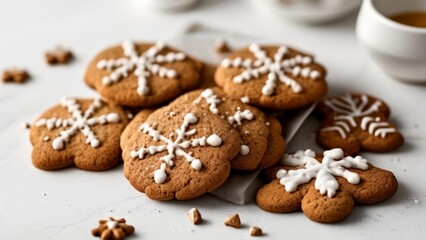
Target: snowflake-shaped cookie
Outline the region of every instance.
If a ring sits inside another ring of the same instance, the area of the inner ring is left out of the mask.
[[[110,85],[120,81],[122,78],[126,77],[130,74],[137,76],[138,85],[137,89],[137,93],[142,96],[148,95],[150,91],[147,80],[150,76],[155,75],[165,78],[176,78],[179,74],[173,69],[169,69],[160,65],[164,63],[170,63],[178,61],[183,61],[186,57],[184,53],[180,52],[176,53],[170,52],[165,55],[159,54],[166,46],[163,42],[158,42],[153,46],[144,52],[138,55],[134,44],[130,41],[124,41],[122,45],[124,56],[123,58],[116,59],[100,60],[97,64],[97,69],[105,69],[111,72],[109,76],[105,76],[102,80],[103,84]]]
[[[267,211],[285,213],[302,210],[307,217],[314,221],[325,223],[337,222],[348,216],[356,204],[375,204],[386,200],[394,195],[398,187],[398,183],[394,175],[390,172],[373,166],[367,163],[367,160],[360,156],[352,157],[348,156],[344,157],[342,149],[337,148],[324,152],[322,157],[316,156],[312,150],[301,150],[293,154],[287,154],[283,156],[281,163],[265,171],[265,176],[270,177],[269,172],[275,172],[276,178],[270,183],[259,189],[256,196],[256,201],[259,207]]]
[[[337,97],[331,97],[323,101],[319,108],[325,116],[325,120],[320,129],[317,138],[320,144],[326,147],[342,147],[347,153],[357,153],[361,145],[365,149],[382,152],[391,150],[402,144],[402,137],[393,125],[387,119],[389,115],[389,111],[385,103],[379,100],[364,94],[360,95],[356,94],[347,94]],[[337,145],[331,143],[332,137],[336,138]],[[367,139],[375,139],[369,143]]]
[[[208,145],[210,146],[217,147],[222,144],[222,140],[219,135],[214,134],[193,139],[187,139],[198,131],[195,129],[188,130],[189,126],[198,123],[198,118],[194,113],[189,113],[184,116],[183,122],[179,129],[176,129],[175,133],[172,133],[167,137],[161,134],[146,122],[139,128],[144,134],[148,134],[155,141],[161,141],[165,144],[154,146],[143,146],[137,150],[131,151],[130,155],[134,158],[144,159],[146,155],[155,155],[162,152],[167,152],[167,155],[160,157],[159,160],[165,162],[161,164],[160,168],[154,172],[154,179],[156,183],[163,183],[167,180],[166,168],[166,164],[173,168],[174,164],[173,159],[177,156],[183,156],[189,163],[192,168],[198,171],[202,169],[202,162],[198,159],[192,156],[192,152],[186,152],[185,149]],[[171,138],[176,134],[175,141]]]
[[[294,92],[299,93],[303,91],[302,86],[297,82],[296,78],[300,76],[304,78],[314,80],[322,76],[319,71],[311,69],[309,66],[305,66],[313,62],[312,57],[299,55],[290,58],[286,55],[288,51],[287,46],[280,46],[273,57],[269,57],[267,53],[262,50],[260,46],[256,44],[249,45],[249,51],[254,55],[256,59],[247,58],[243,59],[239,57],[232,59],[224,59],[221,64],[222,67],[227,68],[244,68],[243,72],[233,77],[233,82],[239,84],[258,78],[263,75],[267,74],[267,79],[262,89],[262,94],[268,96],[273,95],[277,86],[278,82],[280,82],[290,87]]]
[[[86,137],[86,143],[95,148],[100,147],[100,142],[95,133],[92,131],[91,126],[98,125],[98,124],[103,125],[111,123],[116,123],[120,121],[120,115],[114,112],[94,117],[91,117],[103,104],[101,99],[95,99],[93,102],[83,114],[80,108],[80,104],[75,99],[69,98],[63,98],[60,102],[61,106],[67,109],[71,116],[70,118],[60,118],[54,117],[46,119],[47,118],[42,118],[35,122],[35,127],[45,127],[49,130],[60,128],[64,128],[64,130],[60,131],[59,136],[52,140],[52,148],[56,150],[61,150],[65,148],[65,144],[68,143],[73,136],[80,132]],[[46,141],[50,139],[45,138]]]

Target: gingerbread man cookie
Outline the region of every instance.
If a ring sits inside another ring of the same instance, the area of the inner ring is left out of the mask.
[[[260,46],[257,44],[252,44],[248,48],[240,50],[230,54],[228,58],[224,59],[218,68],[215,75],[215,81],[228,95],[237,98],[248,97],[250,104],[270,109],[279,110],[289,110],[304,107],[322,98],[327,93],[327,85],[325,81],[326,71],[322,66],[315,62],[313,57],[294,49],[283,46]]]
[[[398,183],[394,175],[390,172],[373,166],[360,156],[353,157],[345,156],[342,149],[337,148],[324,152],[323,157],[317,156],[312,150],[301,150],[293,154],[287,154],[282,157],[281,164],[272,168],[276,173],[276,179],[259,189],[256,196],[256,201],[259,207],[266,211],[281,213],[295,212],[301,209],[307,217],[316,222],[327,223],[340,221],[349,215],[355,204],[372,204],[382,202],[392,197],[398,188]]]
[[[224,119],[238,131],[241,141],[240,152],[231,162],[232,169],[239,170],[252,170],[256,169],[265,157],[265,162],[271,162],[276,163],[282,155],[284,147],[282,144],[284,141],[281,135],[281,127],[278,121],[272,119],[275,132],[270,132],[269,129],[270,124],[263,113],[254,107],[245,104],[239,100],[233,99],[229,97],[218,87],[204,89],[190,92],[178,98],[169,105],[178,105],[189,104],[195,107],[207,110],[216,115]],[[270,139],[276,140],[280,150],[273,147],[269,148],[268,143]]]
[[[160,42],[153,44],[134,43],[130,41],[125,41],[121,45],[110,48],[103,51],[96,56],[89,65],[85,75],[85,80],[88,85],[94,88],[104,97],[121,105],[133,107],[148,107],[158,105],[174,98],[187,91],[195,88],[200,81],[202,67],[201,63],[192,59],[185,54],[165,45],[164,43]]]
[[[106,102],[100,99],[85,99],[63,98],[58,106],[54,106],[41,115],[30,128],[30,141],[33,146],[32,157],[33,164],[38,168],[45,170],[54,170],[63,168],[74,165],[82,169],[95,171],[108,169],[113,167],[121,161],[120,136],[125,127],[128,122],[127,114],[122,108],[114,104]]]
[[[390,114],[390,109],[384,102],[374,97],[363,94],[348,94],[341,96],[328,98],[319,104],[318,108],[324,117],[323,121],[320,128],[317,133],[317,142],[326,149],[337,147],[344,149],[345,153],[350,155],[358,153],[361,149],[377,152],[385,152],[393,150],[402,145],[404,141],[402,136],[393,124],[388,121]]]
[[[183,200],[197,197],[218,187],[226,180],[230,172],[230,162],[238,153],[240,149],[240,140],[237,131],[224,120],[218,116],[208,111],[185,105],[183,106],[168,106],[157,110],[147,117],[142,114],[136,116],[133,121],[144,122],[140,125],[129,124],[125,132],[129,136],[123,137],[121,145],[123,147],[124,173],[130,183],[138,190],[145,193],[149,198],[157,200],[169,200],[174,199]]]

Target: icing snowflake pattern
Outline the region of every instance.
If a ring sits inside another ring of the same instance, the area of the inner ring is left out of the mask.
[[[198,131],[195,129],[188,130],[189,126],[198,123],[198,118],[194,113],[189,113],[184,116],[184,120],[180,128],[175,130],[177,136],[176,136],[175,140],[170,139],[173,137],[174,133],[170,133],[169,138],[161,134],[155,129],[147,123],[141,125],[140,129],[144,134],[148,134],[154,141],[161,141],[166,144],[155,146],[149,146],[147,147],[143,146],[138,150],[130,151],[131,157],[135,158],[144,159],[148,155],[154,155],[162,152],[167,151],[167,155],[160,157],[159,160],[163,161],[159,169],[154,172],[154,181],[157,183],[163,183],[167,180],[166,168],[166,164],[173,168],[174,164],[173,159],[177,156],[181,156],[185,158],[192,168],[198,171],[202,169],[202,164],[200,160],[192,156],[192,152],[187,153],[184,149],[187,149],[193,147],[210,145],[209,146],[217,147],[222,144],[222,140],[218,135],[214,134],[207,137],[205,136],[190,140],[186,139],[194,134]]]
[[[396,128],[389,127],[389,123],[383,121],[378,117],[374,118],[368,115],[378,111],[382,103],[378,100],[371,104],[367,109],[366,106],[370,103],[367,95],[363,95],[359,98],[354,98],[351,94],[347,94],[340,97],[327,100],[324,101],[325,105],[332,110],[340,114],[334,118],[334,126],[326,127],[320,130],[323,131],[337,131],[343,139],[346,139],[348,134],[352,131],[351,129],[358,126],[355,118],[361,118],[361,122],[360,126],[362,130],[367,131],[372,136],[384,138],[389,133],[396,132]]]
[[[286,46],[280,46],[273,57],[268,57],[267,53],[257,44],[253,44],[249,46],[249,51],[257,58],[254,61],[249,58],[243,59],[239,57],[232,59],[224,59],[221,64],[224,68],[244,68],[243,72],[233,78],[234,83],[242,84],[245,81],[249,81],[255,78],[258,78],[262,75],[267,74],[267,79],[265,84],[262,89],[262,94],[268,96],[273,95],[277,86],[277,80],[290,87],[294,92],[299,93],[303,91],[302,86],[293,78],[299,76],[313,80],[317,79],[322,75],[319,71],[311,69],[311,68],[305,65],[312,63],[313,59],[309,56],[298,55],[292,58],[286,57],[288,50]]]
[[[62,98],[60,104],[68,110],[72,117],[66,119],[53,117],[48,119],[43,118],[38,120],[35,124],[36,127],[41,127],[43,126],[50,130],[57,128],[63,128],[70,127],[59,132],[59,136],[52,141],[52,146],[54,150],[62,150],[74,135],[79,131],[86,137],[86,144],[90,144],[91,147],[96,148],[100,146],[100,141],[90,127],[99,124],[103,125],[110,123],[116,123],[120,121],[120,116],[116,113],[110,113],[95,117],[91,117],[100,107],[101,109],[103,103],[101,99],[95,99],[93,102],[83,114],[80,108],[80,104],[75,99],[67,98]],[[45,137],[43,140],[48,138]]]
[[[158,42],[140,55],[137,54],[134,43],[130,41],[124,41],[122,45],[125,57],[117,59],[101,60],[97,63],[97,69],[105,69],[111,72],[109,76],[105,76],[102,80],[103,84],[110,85],[120,81],[123,78],[128,76],[131,71],[137,78],[138,85],[137,92],[140,96],[148,95],[150,90],[147,81],[150,76],[155,75],[165,78],[176,78],[178,74],[175,70],[163,67],[159,64],[166,63],[171,63],[177,61],[181,61],[186,58],[185,54],[180,52],[176,53],[171,52],[165,55],[158,54],[167,46],[164,43]]]
[[[315,157],[315,153],[311,150],[304,151],[300,150],[293,154],[287,154],[281,159],[281,164],[285,166],[300,166],[300,169],[292,170],[288,170],[282,169],[277,172],[277,178],[280,179],[280,184],[284,185],[287,192],[292,192],[296,191],[298,186],[309,182],[315,177],[315,188],[323,195],[327,194],[331,199],[339,188],[339,184],[336,178],[336,176],[345,178],[350,184],[357,184],[360,182],[360,178],[358,174],[347,170],[349,168],[354,168],[363,170],[367,170],[368,168],[367,160],[358,155],[354,158],[349,156],[343,158],[343,150],[338,148],[323,152],[325,153],[321,163]]]

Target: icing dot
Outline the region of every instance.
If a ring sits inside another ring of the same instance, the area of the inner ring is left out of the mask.
[[[50,137],[49,136],[45,136],[43,139],[44,142],[46,142],[50,140]]]
[[[63,149],[64,145],[64,143],[62,139],[61,138],[57,138],[52,142],[52,146],[55,150],[59,150]]]
[[[193,113],[189,113],[185,115],[184,120],[184,121],[189,123],[192,124],[196,123],[198,120],[198,119]]]
[[[160,167],[160,169],[159,169],[154,172],[154,180],[156,183],[160,183],[160,184],[165,182],[167,178],[166,171],[165,173],[166,164],[164,163],[162,163]]]
[[[107,121],[111,123],[115,123],[119,122],[120,118],[118,114],[116,113],[109,113],[106,117]]]
[[[196,170],[198,171],[201,170],[202,166],[202,164],[200,160],[196,159],[197,160],[193,160],[191,163],[191,167]]]
[[[207,143],[211,146],[217,147],[217,146],[221,145],[222,141],[222,140],[218,135],[214,134],[210,135],[207,139]]]
[[[250,149],[249,148],[247,145],[241,145],[240,149],[240,153],[241,155],[245,155],[249,154]]]
[[[109,229],[113,229],[117,227],[118,226],[118,222],[117,221],[109,220],[106,222],[106,224],[108,228]]]
[[[250,100],[248,96],[244,96],[240,98],[241,102],[245,103],[249,103]]]
[[[90,141],[90,145],[94,148],[95,148],[99,147],[100,143],[101,142],[97,139],[93,139],[91,140]]]

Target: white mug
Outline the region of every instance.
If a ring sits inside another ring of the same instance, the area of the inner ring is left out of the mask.
[[[426,0],[364,0],[358,16],[356,27],[357,38],[366,48],[387,74],[397,79],[405,81],[421,83],[426,81],[426,28],[414,27],[402,24],[389,19],[388,16],[400,13],[426,11]]]

